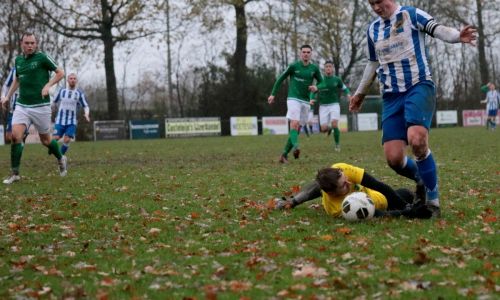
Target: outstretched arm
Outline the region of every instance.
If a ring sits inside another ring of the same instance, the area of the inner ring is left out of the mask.
[[[300,192],[293,196],[287,199],[278,199],[275,206],[277,210],[278,209],[292,208],[303,203],[317,198],[321,196],[321,190],[318,183],[315,180],[302,188]]]
[[[477,30],[470,25],[464,26],[459,32],[457,29],[439,24],[433,20],[430,20],[426,25],[424,31],[434,37],[449,43],[460,43],[475,45]]]

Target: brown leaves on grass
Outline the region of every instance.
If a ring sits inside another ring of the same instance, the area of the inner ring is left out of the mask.
[[[420,250],[417,250],[417,251],[414,258],[413,259],[413,263],[417,265],[422,265],[431,262],[432,260],[426,253]]]
[[[344,235],[348,235],[351,234],[352,230],[351,228],[345,227],[340,227],[335,230],[336,232]]]
[[[484,223],[493,223],[497,222],[497,218],[494,210],[488,207],[487,207],[480,215]]]
[[[329,275],[325,268],[315,266],[314,264],[307,264],[303,265],[301,264],[296,266],[296,269],[292,272],[292,276],[297,278],[298,277],[310,277],[315,278],[320,277],[324,277]]]

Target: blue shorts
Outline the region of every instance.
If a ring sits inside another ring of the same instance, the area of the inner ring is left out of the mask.
[[[423,81],[415,85],[405,92],[399,93],[384,93],[383,98],[383,104],[382,127],[383,132],[382,143],[393,140],[403,140],[407,143],[407,129],[413,125],[421,125],[428,129],[430,128],[436,104],[436,95],[434,83],[431,81]]]
[[[62,137],[65,135],[71,138],[73,138],[75,137],[76,129],[76,125],[67,125],[55,124],[55,133],[54,135],[61,137]]]
[[[6,132],[12,132],[12,117],[13,115],[10,111],[7,115],[7,121],[6,128]]]
[[[491,109],[493,110],[488,110],[488,117],[496,117],[498,112],[498,109]]]

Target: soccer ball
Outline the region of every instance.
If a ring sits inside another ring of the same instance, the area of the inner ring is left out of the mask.
[[[366,193],[362,192],[354,192],[345,197],[342,203],[342,216],[347,220],[352,221],[356,221],[365,219],[369,219],[373,217],[375,212],[375,206],[373,202]]]

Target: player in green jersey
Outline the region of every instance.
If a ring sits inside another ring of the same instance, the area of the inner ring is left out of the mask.
[[[290,78],[287,100],[287,118],[290,122],[290,131],[288,139],[283,152],[279,160],[282,163],[288,163],[287,155],[293,148],[293,154],[296,159],[299,158],[300,152],[298,138],[300,125],[307,123],[308,114],[310,105],[309,100],[309,92],[315,90],[313,83],[315,79],[319,84],[322,80],[322,76],[319,67],[311,62],[312,48],[310,45],[302,45],[300,54],[301,60],[295,62],[289,65],[285,71],[279,76],[274,85],[271,94],[268,98],[268,104],[274,103],[274,98],[280,87],[282,82],[288,77]]]
[[[311,93],[311,103],[314,103],[317,99],[319,102],[319,114],[321,131],[330,133],[331,129],[334,133],[335,151],[340,151],[340,131],[338,127],[338,122],[340,118],[339,89],[341,90],[350,98],[350,91],[344,84],[340,78],[334,75],[334,66],[332,61],[326,61],[324,65],[324,75],[323,82],[317,85],[317,93]]]
[[[23,54],[16,57],[15,62],[16,76],[6,96],[1,98],[2,107],[5,106],[12,95],[18,87],[20,94],[13,114],[12,125],[11,166],[11,175],[2,182],[5,184],[11,184],[20,179],[19,170],[22,154],[24,146],[23,141],[23,135],[28,125],[33,124],[39,133],[41,143],[49,149],[49,153],[53,153],[58,160],[60,175],[66,176],[66,158],[61,153],[57,141],[51,139],[51,111],[49,93],[49,89],[64,77],[64,71],[55,63],[51,57],[44,53],[37,50],[37,41],[34,33],[23,33],[21,40],[21,46]],[[50,72],[54,72],[56,75],[50,78]]]

